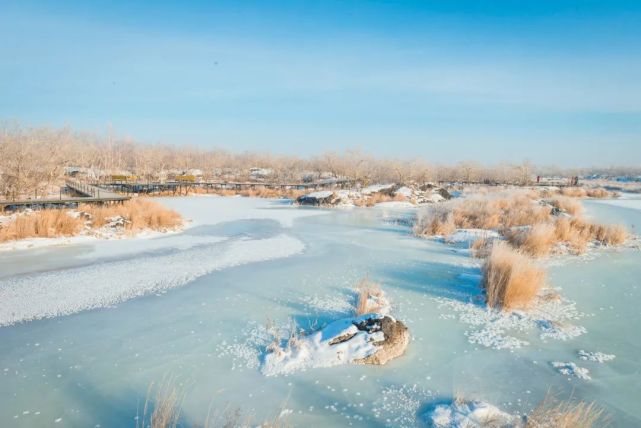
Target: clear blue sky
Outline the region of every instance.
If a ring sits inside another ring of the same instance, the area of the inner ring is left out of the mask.
[[[625,164],[641,166],[641,1],[486,0],[400,1],[204,1],[200,2],[126,1],[0,1],[0,119],[18,120],[24,124],[70,125],[78,129],[103,132],[109,126],[138,140],[303,155],[355,147],[383,156],[420,157],[435,161],[479,160],[483,162],[524,160],[565,166]]]

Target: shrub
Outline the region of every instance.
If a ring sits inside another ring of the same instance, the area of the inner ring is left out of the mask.
[[[489,255],[482,268],[483,276],[482,285],[485,290],[487,303],[490,307],[508,311],[514,309],[525,309],[531,305],[544,284],[546,273],[539,267],[526,255],[503,242],[495,242]]]

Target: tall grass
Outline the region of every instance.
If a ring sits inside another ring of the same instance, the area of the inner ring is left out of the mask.
[[[451,205],[444,205],[432,206],[429,210],[421,212],[414,227],[415,234],[422,236],[433,236],[437,235],[442,236],[448,236],[456,230],[457,226],[454,220],[454,213]]]
[[[32,238],[47,238],[63,236],[71,236],[77,234],[81,229],[84,223],[81,219],[70,216],[66,210],[49,209],[34,212],[18,214],[14,220],[0,225],[0,242]]]
[[[187,426],[181,415],[182,406],[185,396],[185,390],[177,387],[175,377],[166,377],[156,386],[153,382],[149,385],[142,413],[136,417],[136,428],[173,428]],[[279,415],[271,420],[256,424],[249,415],[244,415],[240,408],[232,408],[228,406],[218,411],[212,409],[211,403],[204,423],[191,425],[195,427],[212,428],[216,427],[233,428],[248,427],[252,426],[264,428],[284,428],[289,426],[285,417]]]
[[[79,234],[85,225],[94,229],[102,227],[120,217],[124,220],[124,227],[126,231],[133,233],[146,229],[157,230],[165,230],[177,227],[182,223],[182,218],[176,211],[165,208],[160,204],[145,198],[136,198],[120,204],[108,205],[84,205],[79,208],[85,215],[73,215],[66,209],[51,209],[17,214],[13,220],[0,224],[0,242],[10,241],[31,238],[49,238],[65,236],[73,236]]]
[[[505,195],[491,195],[487,197],[467,199],[447,204],[443,204],[430,208],[419,215],[415,229],[416,234],[421,236],[444,235],[451,233],[457,228],[492,229],[499,230],[514,227],[546,222],[551,218],[551,207],[534,203],[527,194],[520,193]]]
[[[603,410],[599,408],[593,403],[567,401],[563,402],[557,400],[549,394],[545,398],[534,410],[527,418],[525,428],[588,428],[595,427],[602,428],[608,425]]]
[[[583,207],[580,202],[575,199],[568,197],[563,196],[559,197],[551,198],[550,202],[554,207],[566,212],[573,216],[577,216],[581,215],[583,211]]]
[[[166,208],[158,203],[146,198],[135,198],[121,204],[105,205],[84,205],[80,209],[90,215],[92,227],[97,228],[101,227],[109,223],[116,217],[122,217],[125,221],[124,227],[127,231],[134,232],[146,229],[157,230],[163,230],[175,228],[181,224],[182,220],[181,216],[176,211]]]
[[[380,288],[379,284],[370,281],[368,277],[364,277],[359,283],[356,288],[357,296],[357,300],[355,310],[355,315],[358,316],[370,313],[375,313],[383,309],[375,302],[379,302],[383,294],[382,290]]]
[[[545,282],[545,272],[523,253],[513,248],[505,242],[494,242],[491,251],[482,268],[483,277],[482,285],[485,290],[487,303],[490,307],[507,311],[514,309],[525,309],[531,306]]]
[[[559,194],[565,196],[583,198],[587,197],[592,198],[607,198],[616,196],[616,193],[608,191],[602,188],[587,188],[589,189],[578,187],[563,187],[559,189]]]
[[[531,199],[532,193],[520,192],[506,195],[492,194],[485,197],[480,197],[434,206],[420,213],[414,228],[415,235],[422,236],[449,235],[457,229],[473,228],[497,230],[516,248],[529,255],[536,256],[544,256],[560,248],[558,244],[565,244],[573,253],[580,254],[586,251],[590,243],[595,242],[604,245],[622,245],[626,240],[628,235],[625,227],[601,225],[589,222],[580,217],[583,206],[577,201],[568,197],[555,197],[550,200],[551,205],[569,213],[574,217],[554,216],[550,205],[542,205]],[[474,244],[473,254],[484,255],[487,251],[475,251],[488,248],[480,241]]]
[[[537,256],[541,256],[549,254],[557,241],[556,236],[556,230],[553,224],[547,223],[540,223],[532,226],[528,229],[524,230],[519,230],[506,232],[507,239],[513,246],[530,255]]]

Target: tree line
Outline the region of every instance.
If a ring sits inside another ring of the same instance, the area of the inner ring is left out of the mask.
[[[474,162],[463,162],[453,165],[430,163],[420,158],[400,159],[376,157],[359,150],[348,150],[341,152],[328,152],[307,158],[256,152],[235,153],[220,149],[206,149],[198,147],[143,143],[120,137],[109,131],[103,135],[76,131],[70,128],[26,127],[16,124],[1,124],[0,129],[0,193],[4,198],[35,197],[45,195],[61,183],[66,167],[80,167],[102,174],[132,174],[142,181],[156,181],[167,171],[201,170],[206,180],[232,176],[238,179],[249,179],[249,169],[256,167],[270,169],[272,173],[267,179],[282,182],[300,182],[305,176],[346,178],[364,184],[380,182],[415,183],[446,181],[524,184],[530,181],[533,175],[544,171],[527,162],[516,164],[503,163],[489,166]],[[578,172],[548,169],[544,172],[558,175],[574,175]],[[620,169],[622,173],[634,172]]]

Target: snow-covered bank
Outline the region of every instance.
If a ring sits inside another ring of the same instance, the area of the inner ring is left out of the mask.
[[[394,206],[403,208],[414,207],[421,205],[441,202],[451,198],[451,194],[444,188],[438,187],[432,184],[403,186],[392,184],[374,184],[366,187],[346,190],[326,191],[319,191],[306,194],[297,198],[297,204],[330,207],[376,206],[383,204],[389,204],[384,206]]]
[[[287,257],[304,251],[304,244],[291,236],[282,234],[271,238],[255,240],[243,239],[233,241],[227,245],[213,244],[196,247],[183,251],[177,251],[167,255],[141,257],[131,260],[123,260],[70,269],[40,273],[0,280],[0,327],[25,321],[71,314],[79,311],[109,306],[140,296],[180,286],[208,273],[238,265]]]
[[[173,234],[177,234],[187,228],[187,223],[180,228],[164,231],[147,230],[134,234],[117,233],[116,231],[108,231],[103,229],[96,233],[84,233],[76,236],[48,238],[32,238],[10,241],[0,244],[0,252],[26,250],[50,247],[77,245],[99,242],[100,241],[125,240],[129,241],[142,240],[147,240]]]

